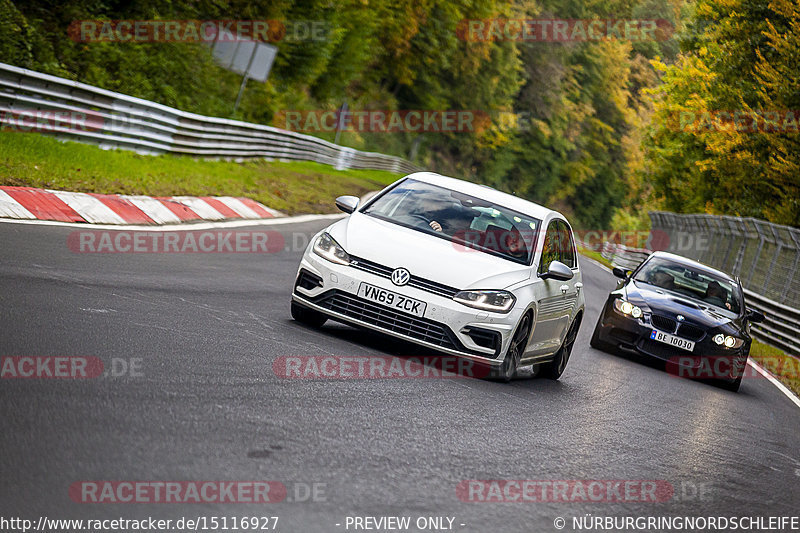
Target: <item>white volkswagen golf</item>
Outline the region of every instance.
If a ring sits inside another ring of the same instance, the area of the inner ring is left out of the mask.
[[[328,319],[371,329],[490,367],[491,375],[508,382],[520,366],[529,366],[545,377],[558,380],[567,365],[584,311],[581,276],[571,227],[562,215],[544,207],[482,185],[425,172],[405,176],[360,206],[357,196],[338,197],[335,204],[350,216],[332,224],[313,238],[302,259],[293,290],[291,309],[294,319],[318,327]]]

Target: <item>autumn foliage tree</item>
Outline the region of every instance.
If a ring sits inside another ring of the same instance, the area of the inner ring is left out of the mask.
[[[655,94],[655,111],[646,145],[646,178],[653,183],[656,200],[666,209],[681,212],[700,212],[758,217],[785,224],[800,225],[800,140],[797,121],[800,102],[800,11],[796,2],[779,0],[767,3],[747,0],[703,0],[697,4],[680,58],[675,64],[655,63],[664,76]]]

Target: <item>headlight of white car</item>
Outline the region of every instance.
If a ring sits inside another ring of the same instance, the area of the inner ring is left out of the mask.
[[[505,313],[509,312],[517,299],[509,291],[483,290],[476,290],[474,291],[462,291],[457,293],[453,298],[453,300],[464,305],[478,309],[496,312]]]
[[[350,262],[350,257],[340,245],[326,232],[320,235],[314,244],[313,249],[316,254],[325,259],[332,262],[344,265],[348,265]]]

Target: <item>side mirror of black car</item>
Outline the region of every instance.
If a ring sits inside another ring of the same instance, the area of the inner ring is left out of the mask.
[[[622,279],[626,279],[628,276],[628,271],[620,267],[614,267],[612,270],[613,275],[617,277]]]
[[[761,312],[751,308],[746,309],[746,318],[751,322],[757,323],[762,322],[766,319],[765,315]]]

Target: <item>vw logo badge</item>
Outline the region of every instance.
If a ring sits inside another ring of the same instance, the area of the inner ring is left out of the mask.
[[[391,275],[391,280],[395,285],[400,286],[404,286],[409,282],[410,278],[410,274],[408,270],[404,268],[398,268],[393,271]]]
[[[681,322],[685,320],[685,318],[684,316],[679,314],[677,317],[676,317],[679,322]]]

